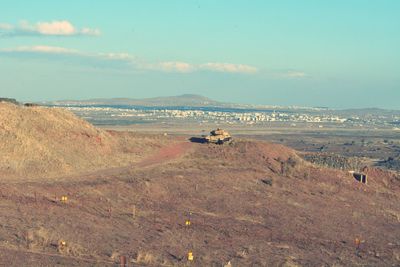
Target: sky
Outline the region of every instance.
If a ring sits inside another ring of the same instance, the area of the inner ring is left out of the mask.
[[[0,97],[16,98],[21,101],[34,101],[122,97],[139,98],[188,94],[198,94],[225,102],[286,106],[290,105],[339,108],[354,108],[375,107],[400,110],[400,0],[367,1],[363,0],[339,0],[331,1],[309,0],[254,0],[250,1],[232,0],[160,0],[70,1],[38,0],[33,1],[2,0],[0,11]]]

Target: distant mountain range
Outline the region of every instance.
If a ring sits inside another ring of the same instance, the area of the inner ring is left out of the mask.
[[[41,104],[59,106],[131,106],[154,107],[213,107],[226,108],[245,109],[268,110],[273,109],[278,111],[283,110],[301,110],[311,112],[318,112],[322,111],[341,115],[346,114],[360,115],[373,114],[398,115],[400,114],[400,110],[388,110],[376,108],[346,109],[332,109],[325,107],[311,107],[289,106],[263,105],[241,104],[224,102],[220,102],[200,95],[192,94],[185,94],[177,96],[156,97],[150,98],[137,99],[131,98],[103,98],[83,100],[63,100],[42,102]]]
[[[156,107],[219,107],[223,108],[254,109],[270,109],[283,110],[292,109],[315,110],[327,110],[327,108],[318,108],[292,106],[288,107],[269,105],[263,105],[241,104],[224,102],[220,102],[200,95],[192,94],[182,94],[184,95],[137,99],[129,98],[106,98],[82,100],[62,100],[45,102],[41,103],[46,105],[67,106],[85,106],[90,105],[121,106],[133,106]]]
[[[127,98],[94,99],[84,100],[63,100],[57,101],[47,102],[47,104],[61,105],[119,105],[142,106],[190,106],[195,107],[199,106],[203,107],[212,106],[214,107],[219,106],[225,106],[229,104],[216,101],[206,97],[198,95],[192,94],[183,94],[185,95],[175,96],[159,97],[139,99]]]

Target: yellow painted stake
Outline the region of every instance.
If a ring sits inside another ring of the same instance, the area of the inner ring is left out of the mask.
[[[188,253],[188,261],[193,261],[194,259],[193,253],[190,251]]]
[[[62,249],[66,247],[67,245],[66,241],[64,240],[60,240],[59,243],[59,249]]]
[[[67,196],[62,196],[61,198],[61,202],[64,203],[66,203],[68,199]]]
[[[190,226],[191,225],[191,221],[190,220],[186,220],[185,223],[186,226]]]
[[[132,214],[133,220],[136,216],[136,207],[134,204],[132,207]]]

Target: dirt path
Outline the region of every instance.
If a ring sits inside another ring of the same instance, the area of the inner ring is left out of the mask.
[[[125,166],[108,168],[77,174],[68,175],[64,176],[54,177],[47,180],[52,182],[59,181],[74,181],[90,179],[94,178],[109,177],[120,175],[128,171],[133,168],[141,168],[164,163],[178,158],[182,156],[190,150],[195,144],[185,140],[163,147],[156,151],[152,154],[138,162]],[[15,181],[12,182],[15,183]]]
[[[181,156],[191,149],[193,145],[193,143],[186,141],[182,142],[181,142],[161,148],[159,151],[152,155],[144,159],[135,165],[135,166],[142,167],[146,167],[152,165],[158,164],[175,159]]]

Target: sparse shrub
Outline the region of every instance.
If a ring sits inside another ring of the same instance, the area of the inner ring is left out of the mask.
[[[396,157],[390,156],[385,160],[379,163],[380,166],[383,166],[389,169],[395,170],[398,171],[400,170],[400,156]]]
[[[261,183],[262,182],[267,185],[272,186],[272,179],[268,178],[264,178],[266,179],[261,179]]]
[[[335,154],[329,153],[315,153],[317,154],[312,154],[304,155],[303,158],[308,161],[312,163],[332,168],[340,169],[345,170],[355,170],[360,169],[360,168],[362,164],[362,160],[358,158],[354,157],[347,157]]]
[[[143,252],[139,251],[135,260],[136,263],[143,264],[155,264],[156,262],[156,257],[152,254],[148,252]]]
[[[288,176],[292,175],[293,171],[298,163],[296,159],[292,157],[290,157],[285,161],[281,161],[281,173],[282,175],[286,175]]]
[[[16,105],[20,104],[15,100],[17,99],[9,98],[0,98],[0,102],[6,102],[11,103]]]
[[[287,163],[291,168],[295,168],[298,162],[293,157],[289,157],[287,161]]]

